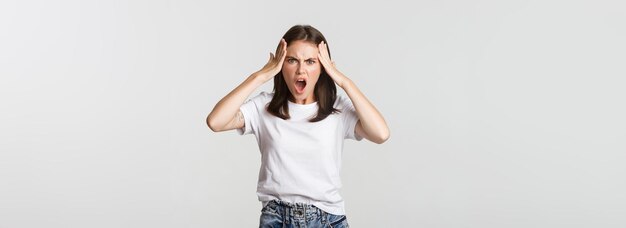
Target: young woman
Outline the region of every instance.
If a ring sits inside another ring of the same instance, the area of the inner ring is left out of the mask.
[[[340,175],[343,140],[347,138],[357,140],[365,138],[380,145],[389,138],[389,130],[382,115],[349,78],[340,72],[331,60],[326,40],[318,30],[308,25],[296,25],[289,29],[280,41],[275,55],[271,53],[268,61],[262,69],[254,73],[218,102],[206,119],[210,130],[218,132],[236,129],[239,134],[254,134],[259,146],[262,161],[258,180],[257,195],[263,205],[259,227],[348,227],[343,200],[339,193],[341,185]],[[263,92],[246,101],[253,91],[270,79],[274,79],[273,93]],[[344,96],[337,96],[335,83],[345,91],[349,99]]]

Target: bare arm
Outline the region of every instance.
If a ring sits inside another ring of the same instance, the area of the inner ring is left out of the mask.
[[[384,143],[389,138],[390,134],[388,127],[382,115],[376,108],[365,96],[352,81],[348,79],[339,87],[342,87],[350,98],[355,108],[359,120],[355,128],[355,133],[373,142],[380,144]]]
[[[320,52],[318,56],[326,71],[335,82],[340,87],[344,90],[351,100],[355,108],[359,120],[355,128],[355,133],[375,143],[382,144],[390,137],[390,131],[382,115],[350,79],[336,69],[335,64],[330,59],[326,44],[322,41],[318,46]]]
[[[281,39],[276,52],[276,56],[270,53],[270,58],[267,64],[260,70],[252,74],[238,86],[219,101],[207,117],[206,120],[208,126],[213,132],[218,132],[235,129],[243,127],[245,123],[242,115],[239,109],[254,90],[275,76],[281,69],[286,53],[286,42]]]
[[[239,109],[252,92],[261,85],[263,84],[262,79],[254,74],[249,77],[237,87],[219,101],[207,117],[207,124],[212,131],[217,132],[235,129],[244,127],[244,119]]]

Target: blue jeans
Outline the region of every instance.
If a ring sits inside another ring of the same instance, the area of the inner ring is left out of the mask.
[[[328,213],[310,204],[298,203],[292,203],[276,200],[272,200],[262,209],[260,219],[260,228],[340,228],[349,228],[346,216],[344,215],[336,215]]]

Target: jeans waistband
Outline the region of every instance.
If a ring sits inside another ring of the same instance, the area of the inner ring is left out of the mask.
[[[302,203],[300,202],[292,203],[275,199],[274,200],[268,201],[268,205],[272,205],[288,207],[294,209],[299,209],[314,210],[318,210],[320,209],[311,204]]]
[[[293,220],[302,220],[308,222],[320,218],[325,221],[327,213],[315,206],[311,204],[301,203],[291,203],[275,199],[268,202],[265,210],[273,211],[283,217],[285,223],[289,223],[290,219]]]

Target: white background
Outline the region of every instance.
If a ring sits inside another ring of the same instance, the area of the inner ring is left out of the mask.
[[[288,28],[296,24],[311,24],[325,34],[338,68],[355,82],[384,115],[391,129],[391,139],[381,146],[364,140],[346,142],[342,190],[351,227],[626,227],[626,91],[626,15],[623,1],[427,1],[368,3],[364,1],[340,2],[302,1],[266,2],[222,1],[31,1],[3,0],[0,5],[0,227],[257,227],[261,206],[255,195],[260,156],[254,136],[238,136],[235,132],[213,133],[206,127],[205,117],[217,102],[253,72],[261,68]],[[271,90],[271,83],[266,83],[257,92]]]

